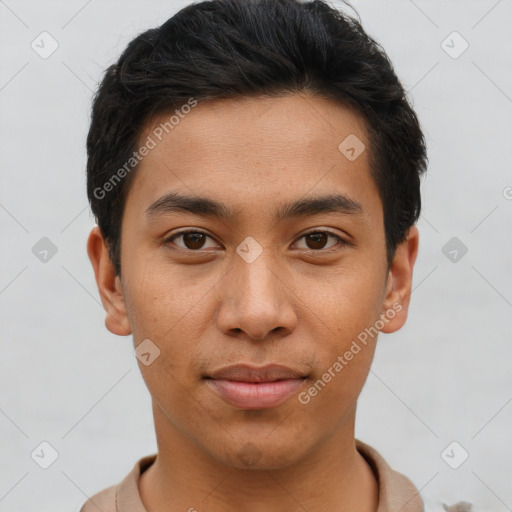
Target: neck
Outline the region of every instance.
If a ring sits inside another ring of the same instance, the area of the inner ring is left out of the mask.
[[[341,512],[376,512],[378,503],[378,484],[370,467],[355,447],[354,432],[355,411],[333,435],[300,461],[283,468],[273,469],[240,469],[226,465],[211,456],[176,429],[162,413],[158,407],[154,407],[155,426],[158,443],[158,455],[155,461],[142,475],[139,483],[141,497],[147,512],[201,511],[246,512],[267,512],[298,511],[318,512],[326,510]]]

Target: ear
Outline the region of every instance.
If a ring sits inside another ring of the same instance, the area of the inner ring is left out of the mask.
[[[95,226],[91,231],[88,239],[87,246],[88,255],[93,267],[98,288],[103,305],[106,312],[105,325],[109,331],[120,336],[125,336],[131,334],[131,329],[126,312],[126,307],[120,279],[115,273],[114,267],[109,256],[107,246],[98,226]]]
[[[388,273],[387,283],[381,316],[384,314],[387,320],[380,332],[391,333],[400,329],[406,322],[412,289],[412,284],[413,268],[417,257],[419,242],[419,233],[417,227],[412,225],[409,230],[405,241],[398,245],[395,254],[393,261]]]

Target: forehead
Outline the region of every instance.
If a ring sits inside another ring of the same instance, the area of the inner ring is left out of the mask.
[[[338,151],[338,146],[346,136],[353,134],[368,146],[364,122],[361,115],[351,107],[339,104],[321,97],[301,93],[274,97],[264,96],[232,98],[201,102],[192,108],[185,110],[186,103],[172,112],[162,113],[147,121],[142,133],[141,139],[160,131],[162,140],[157,136],[156,142],[161,148],[168,141],[177,149],[186,149],[189,144],[200,145],[206,150],[211,150],[220,146],[228,146],[233,151],[237,149],[248,158],[251,152],[275,155],[276,149],[282,153],[299,151],[303,154],[319,148]]]
[[[369,170],[369,143],[362,117],[354,110],[325,99],[302,94],[279,97],[249,97],[201,102],[192,108],[159,114],[146,123],[139,139],[140,147],[150,138],[155,144],[138,166],[126,200],[140,209],[156,201],[165,193],[176,191],[215,199],[232,205],[234,211],[243,211],[245,205],[254,212],[273,202],[281,202],[302,196],[339,192],[362,204],[379,201],[378,193]]]

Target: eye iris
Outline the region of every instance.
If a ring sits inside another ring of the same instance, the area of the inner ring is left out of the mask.
[[[204,243],[204,241],[205,235],[201,233],[187,233],[183,235],[183,240],[188,249],[200,249]],[[190,241],[192,244],[192,246],[189,245]]]
[[[306,235],[306,240],[309,241],[313,240],[313,247],[311,247],[311,244],[307,242],[308,247],[311,249],[320,249],[325,245],[327,241],[328,235],[327,233],[314,233]]]

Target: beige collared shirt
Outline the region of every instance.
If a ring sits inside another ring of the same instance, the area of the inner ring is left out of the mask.
[[[417,490],[408,478],[392,469],[378,452],[370,446],[356,439],[356,446],[358,451],[366,460],[374,472],[379,485],[379,501],[377,512],[424,512],[423,502]],[[102,512],[146,512],[140,496],[139,487],[140,475],[156,460],[156,453],[139,459],[129,474],[118,484],[107,488],[91,497],[83,506],[79,512],[98,512],[98,508]]]

